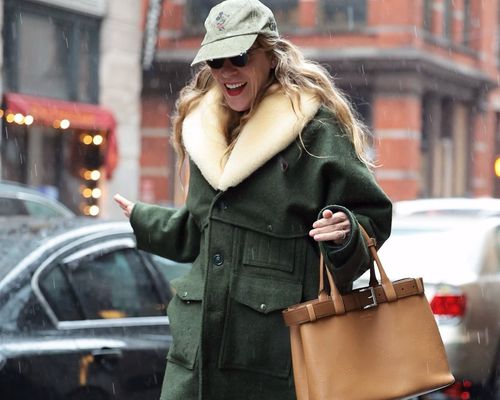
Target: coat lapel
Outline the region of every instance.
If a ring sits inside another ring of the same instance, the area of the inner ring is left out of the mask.
[[[186,117],[183,124],[183,140],[187,153],[200,170],[204,177],[214,189],[224,191],[239,184],[265,163],[278,153],[286,148],[296,139],[303,128],[315,115],[320,105],[319,99],[311,94],[302,94],[300,100],[300,108],[301,112],[298,116],[294,110],[299,110],[281,91],[276,91],[266,96],[259,105],[254,115],[243,128],[226,163],[222,163],[227,144],[223,132],[223,127],[227,120],[227,115],[222,104],[222,94],[219,89],[215,87],[208,92],[194,109]]]

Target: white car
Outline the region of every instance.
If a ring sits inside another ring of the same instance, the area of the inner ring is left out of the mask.
[[[445,215],[461,217],[462,216],[500,216],[500,199],[488,197],[473,198],[453,197],[451,198],[429,198],[394,202],[393,208],[395,216],[428,215]]]
[[[392,280],[409,277],[422,277],[429,302],[436,317],[456,383],[448,389],[424,398],[445,399],[500,400],[500,217],[483,218],[471,217],[434,217],[430,216],[404,217],[395,216],[393,224],[393,230],[391,236],[378,252],[388,276]],[[356,282],[356,287],[367,286],[368,273]]]

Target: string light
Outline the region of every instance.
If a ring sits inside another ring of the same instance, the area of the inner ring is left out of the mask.
[[[99,214],[100,210],[100,208],[96,205],[91,205],[89,209],[89,214],[92,216],[97,216]]]
[[[100,171],[96,169],[90,170],[91,169],[80,168],[79,172],[81,177],[88,183],[80,185],[80,193],[84,201],[80,206],[82,213],[89,216],[98,216],[100,213],[100,207],[96,203],[102,196],[102,189],[95,187],[102,176]],[[0,108],[0,118],[5,118],[6,123],[15,123],[19,125],[31,126],[35,121],[35,117],[29,114],[25,115],[18,112],[17,113],[6,110]],[[103,144],[104,140],[105,131],[97,131],[100,133],[84,132],[79,135],[79,141],[85,145],[92,145],[99,146]],[[52,128],[65,130],[71,127],[71,122],[67,119],[55,119],[52,123]]]
[[[83,205],[83,206],[82,210],[85,215],[95,216],[99,215],[100,211],[100,210],[99,206],[95,205],[90,205],[92,206],[87,205]]]
[[[92,170],[90,174],[90,179],[91,179],[95,181],[99,180],[101,176],[101,174],[99,170]]]
[[[26,115],[24,119],[24,121],[25,125],[29,126],[29,125],[33,124],[34,120],[34,117],[30,115]]]
[[[68,129],[70,126],[70,121],[66,119],[64,119],[60,121],[60,125],[59,123],[61,129]]]
[[[82,196],[86,198],[88,198],[92,197],[92,189],[90,188],[85,188],[82,192]]]
[[[24,118],[23,114],[19,113],[16,113],[14,116],[14,122],[20,125],[23,124]]]
[[[97,188],[95,188],[93,189],[91,194],[93,198],[97,199],[101,197],[102,193],[101,189]]]

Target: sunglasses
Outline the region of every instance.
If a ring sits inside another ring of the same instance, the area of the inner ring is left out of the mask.
[[[246,52],[239,55],[227,58],[230,61],[233,66],[238,67],[243,67],[248,64],[249,56],[247,52]],[[226,58],[217,58],[219,59],[215,59],[207,60],[206,62],[210,68],[215,69],[221,69],[224,64],[224,60],[225,62]]]

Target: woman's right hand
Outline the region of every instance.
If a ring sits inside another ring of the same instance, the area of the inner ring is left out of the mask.
[[[130,218],[131,213],[134,206],[134,203],[125,198],[119,194],[115,194],[113,198],[123,211],[126,217]]]

